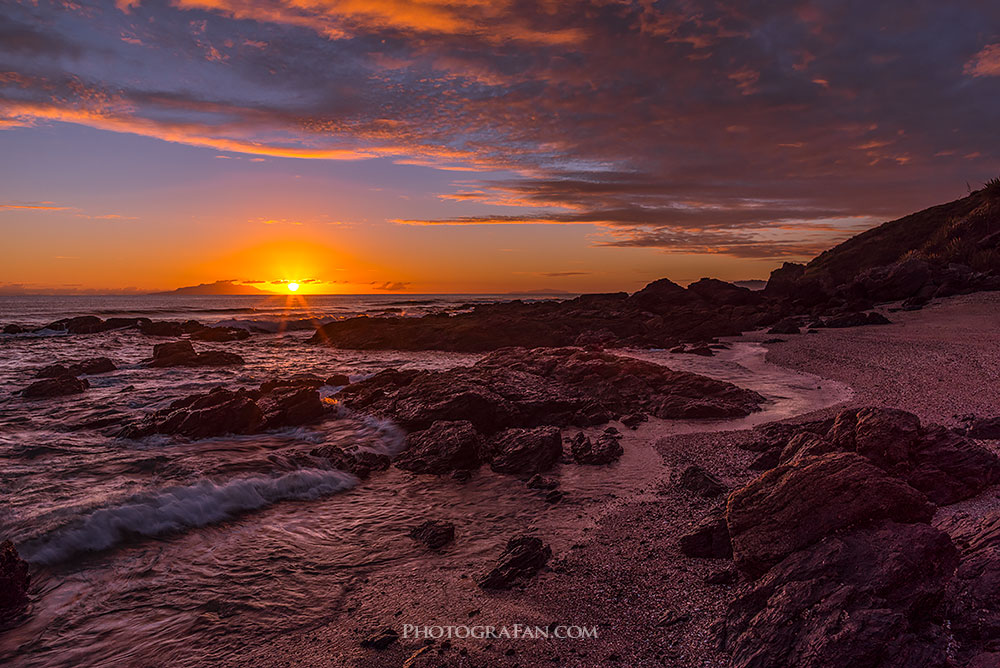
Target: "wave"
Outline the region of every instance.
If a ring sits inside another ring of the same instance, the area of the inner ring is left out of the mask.
[[[46,565],[55,564],[81,553],[106,550],[134,536],[152,537],[201,527],[227,520],[244,513],[266,507],[283,500],[309,500],[354,487],[358,482],[357,478],[344,472],[314,469],[302,469],[278,476],[255,476],[236,479],[219,484],[205,479],[192,485],[167,488],[155,493],[134,497],[127,503],[95,511],[73,526],[57,530],[48,536],[18,549],[28,562]]]

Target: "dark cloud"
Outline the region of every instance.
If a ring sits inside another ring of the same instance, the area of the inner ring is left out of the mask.
[[[590,275],[592,272],[580,271],[561,271],[557,272],[544,272],[539,274],[539,276],[556,278],[561,277],[569,277]]]
[[[513,177],[459,183],[446,197],[471,214],[418,222],[456,224],[588,224],[605,228],[595,243],[786,258],[824,247],[861,219],[868,224],[961,194],[965,184],[996,176],[1000,141],[993,129],[1000,107],[999,5],[969,0],[952,2],[810,3],[794,0],[739,5],[712,0],[535,3],[378,0],[371,3],[304,3],[288,0],[177,0],[169,5],[137,0],[104,1],[74,12],[45,3],[12,7],[5,27],[13,38],[0,51],[0,126],[65,121],[238,153],[318,159],[391,158],[399,162],[502,172]],[[34,58],[41,54],[74,55],[73,59]],[[115,66],[95,54],[112,50]]]
[[[394,282],[388,281],[383,282],[371,282],[373,289],[380,291],[388,291],[392,292],[405,290],[410,284],[409,282],[402,282],[398,281]]]

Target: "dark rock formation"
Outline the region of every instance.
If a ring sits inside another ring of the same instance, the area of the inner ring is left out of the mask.
[[[880,325],[891,324],[889,320],[882,315],[876,312],[865,313],[861,312],[848,312],[826,318],[819,322],[813,324],[812,328],[820,327],[831,328],[842,328],[873,325]]]
[[[771,470],[730,495],[727,506],[726,521],[733,546],[734,559],[741,571],[752,577],[758,577],[790,553],[806,547],[839,530],[884,520],[903,522],[927,522],[933,514],[933,508],[923,495],[905,483],[884,473],[862,456],[852,453],[833,453],[825,455],[804,457]]]
[[[638,428],[639,425],[648,420],[648,417],[642,413],[630,413],[632,414],[625,415],[620,418],[620,422],[626,427],[634,430]]]
[[[36,374],[36,378],[53,378],[66,375],[76,376],[83,375],[93,375],[111,372],[117,369],[113,361],[106,357],[97,357],[74,363],[65,363],[53,364],[42,368]]]
[[[971,497],[1000,479],[1000,462],[995,455],[969,439],[938,425],[921,426],[918,417],[904,411],[879,408],[864,408],[841,412],[825,436],[799,434],[789,440],[782,452],[781,461],[786,462],[802,454],[820,454],[833,451],[856,452],[884,471],[905,481],[937,504],[946,505]]]
[[[19,555],[13,544],[10,540],[5,540],[0,545],[0,623],[6,621],[15,615],[28,604],[28,589],[30,582],[30,577],[28,571],[28,565]]]
[[[452,542],[455,537],[455,526],[452,522],[433,520],[428,520],[411,529],[409,535],[416,540],[424,544],[430,549],[437,550]]]
[[[1000,417],[992,418],[973,418],[970,422],[966,431],[966,435],[971,438],[980,439],[992,439],[990,440],[1000,439]]]
[[[948,614],[953,632],[961,639],[967,652],[972,649],[1000,652],[1000,513],[994,512],[980,518],[961,518],[951,526],[943,527],[951,536],[959,551],[960,561],[953,580],[949,585],[947,602]]]
[[[680,537],[679,544],[682,553],[686,556],[696,558],[729,558],[733,557],[732,544],[724,515],[721,507],[705,518],[690,532]]]
[[[244,340],[250,337],[250,332],[246,329],[234,327],[205,327],[190,334],[190,338],[193,340],[213,342],[226,342]]]
[[[478,581],[480,587],[486,589],[508,589],[516,584],[532,577],[546,565],[552,554],[550,547],[537,537],[525,535],[511,537],[504,551],[498,559],[494,568]]]
[[[947,639],[939,625],[944,585],[956,564],[954,548],[945,534],[925,524],[897,524],[888,522],[840,536],[830,537],[809,548],[790,553],[731,605],[725,623],[725,645],[736,667],[793,666],[800,668],[852,668],[860,665],[887,668],[948,668]]]
[[[695,493],[702,497],[707,498],[718,496],[728,490],[725,485],[719,478],[712,474],[697,466],[692,465],[688,467],[682,472],[678,478],[678,483],[681,488]]]
[[[531,427],[547,424],[559,426],[587,426],[604,423],[629,411],[640,409],[662,418],[704,418],[744,416],[757,409],[763,399],[759,394],[694,374],[673,371],[662,366],[640,360],[573,348],[549,349],[507,349],[494,352],[472,366],[442,371],[405,371],[387,370],[342,389],[337,396],[350,408],[388,417],[410,431],[425,429],[437,420],[467,420],[487,436],[506,427]]]
[[[491,438],[487,447],[489,454],[491,468],[496,472],[518,474],[543,472],[549,470],[559,459],[562,453],[562,443],[559,429],[555,427],[538,427],[534,428],[513,428],[502,431]]]
[[[581,431],[570,440],[571,453],[575,461],[580,464],[591,465],[603,465],[617,461],[624,452],[620,442],[620,437],[612,434],[601,434],[594,442]]]
[[[350,384],[350,379],[348,375],[344,374],[334,374],[326,379],[325,382],[326,385],[337,387],[338,386],[346,386]]]
[[[319,457],[328,461],[332,467],[348,472],[362,479],[368,478],[373,471],[383,471],[389,468],[391,460],[387,455],[356,447],[346,449],[334,444],[325,444],[314,449],[309,453],[315,457]]]
[[[197,366],[216,366],[239,365],[245,364],[243,358],[236,354],[222,351],[212,351],[196,352],[189,340],[154,345],[153,359],[147,364],[152,367]]]
[[[125,438],[139,438],[155,434],[167,434],[184,436],[190,438],[205,438],[230,434],[247,434],[285,427],[313,423],[323,418],[325,410],[316,391],[307,387],[280,387],[268,393],[243,389],[232,391],[218,386],[207,394],[196,394],[175,401],[166,408],[122,429],[117,436]]]
[[[80,379],[72,375],[65,374],[60,376],[39,380],[31,384],[21,391],[22,397],[32,399],[51,398],[83,393],[89,386],[89,382],[85,379]]]
[[[435,422],[427,429],[411,433],[407,436],[405,450],[396,459],[394,463],[397,468],[418,473],[440,474],[459,469],[475,469],[481,464],[484,453],[484,444],[481,436],[469,421],[441,421]]]
[[[799,334],[801,329],[802,323],[798,318],[788,317],[789,318],[784,318],[773,325],[768,331],[769,334]]]
[[[305,387],[313,389],[318,389],[327,383],[321,378],[313,374],[296,374],[287,378],[281,379],[271,379],[261,384],[260,391],[266,393],[280,387]]]
[[[547,491],[555,489],[559,486],[558,482],[553,478],[539,474],[535,474],[526,482],[526,486],[530,489],[544,490]]]

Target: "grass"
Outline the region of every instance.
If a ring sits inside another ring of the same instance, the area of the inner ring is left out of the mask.
[[[984,184],[984,189],[988,195],[993,196],[1000,196],[1000,177],[991,179]]]

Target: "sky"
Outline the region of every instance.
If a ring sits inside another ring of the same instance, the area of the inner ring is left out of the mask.
[[[0,2],[0,293],[141,292],[223,280],[280,290],[293,280],[312,293],[568,291],[634,290],[661,276],[684,284],[707,275],[728,280],[762,278],[784,261],[801,261],[879,222],[963,196],[1000,171],[1000,4],[983,0],[912,0],[737,3],[702,0],[409,0],[117,0]]]

